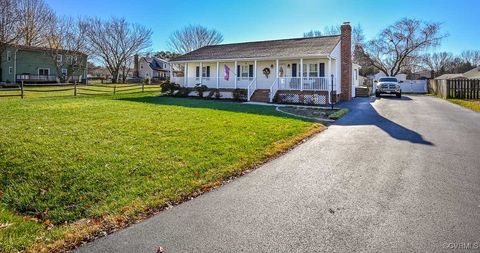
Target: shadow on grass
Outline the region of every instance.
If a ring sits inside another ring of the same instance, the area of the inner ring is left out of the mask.
[[[296,119],[310,122],[314,122],[314,120],[303,118],[285,114],[277,111],[275,106],[260,105],[246,104],[242,104],[238,102],[229,101],[225,100],[211,100],[192,98],[186,98],[162,96],[149,96],[147,97],[119,98],[119,100],[123,100],[136,102],[156,104],[159,105],[178,106],[192,108],[198,108],[218,110],[228,111],[233,112],[254,114],[268,116],[272,116],[284,118]]]
[[[336,122],[335,125],[345,126],[368,125],[373,125],[381,129],[393,138],[403,141],[407,141],[415,144],[430,145],[434,145],[434,144],[424,139],[422,135],[412,130],[402,126],[379,114],[371,104],[375,99],[370,100],[370,98],[357,98],[352,101],[340,104],[343,107],[349,108],[351,112],[345,117]],[[390,98],[397,100],[408,101],[413,99],[406,97],[402,97],[401,99],[397,98]],[[405,117],[409,117],[407,114]]]

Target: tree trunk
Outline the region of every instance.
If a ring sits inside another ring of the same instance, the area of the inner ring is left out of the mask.
[[[118,77],[119,71],[117,70],[113,71],[112,72],[112,83],[117,83],[118,81]]]

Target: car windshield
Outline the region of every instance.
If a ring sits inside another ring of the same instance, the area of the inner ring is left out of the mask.
[[[380,78],[379,81],[382,82],[397,82],[397,79],[395,78]]]

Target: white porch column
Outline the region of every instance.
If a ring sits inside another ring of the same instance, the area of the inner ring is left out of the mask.
[[[327,71],[328,75],[326,76],[330,77],[332,73],[332,68],[331,64],[332,60],[331,62],[331,57],[328,57],[328,73]]]
[[[235,89],[237,89],[238,85],[237,87],[238,76],[238,72],[237,74],[238,66],[237,68],[238,63],[236,60],[234,63],[234,74],[235,72],[234,79],[235,77],[234,81],[235,85]]]
[[[301,58],[300,61],[300,78],[301,76],[300,83],[300,90],[303,91],[303,79],[304,81],[303,72],[304,74],[303,65],[303,58]]]
[[[217,60],[216,75],[216,86],[218,90],[219,87],[219,63]]]
[[[173,64],[169,64],[170,70],[170,80],[172,80],[174,76],[173,75]]]
[[[275,68],[276,76],[277,80],[279,77],[279,61],[280,60],[276,59],[276,68],[275,66],[276,70]]]
[[[254,60],[254,68],[253,77],[256,81],[257,73],[257,60]]]
[[[203,62],[200,62],[199,70],[200,84],[202,83],[203,75]]]
[[[185,63],[184,76],[184,87],[188,87],[188,63]]]

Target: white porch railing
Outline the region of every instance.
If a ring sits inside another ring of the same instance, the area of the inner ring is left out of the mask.
[[[257,85],[256,78],[252,78],[252,80],[248,86],[247,89],[247,99],[249,102],[251,98],[257,88]]]
[[[273,102],[273,100],[277,91],[279,90],[279,78],[276,78],[272,85],[271,85],[270,89],[269,98],[270,102]]]
[[[171,81],[179,84],[185,87],[193,87],[198,84],[202,84],[207,86],[209,88],[213,89],[217,88],[228,89],[233,89],[238,88],[243,89],[247,89],[254,79],[253,77],[245,78],[237,78],[233,77],[228,80],[225,80],[224,77],[201,77],[203,78],[197,77],[188,77],[186,80],[187,82],[185,83],[185,77],[172,77]]]
[[[278,90],[299,90],[304,91],[302,90],[311,91],[330,91],[332,84],[332,78],[330,77],[278,77]],[[335,90],[335,83],[333,84]],[[303,83],[302,81],[303,78]]]

